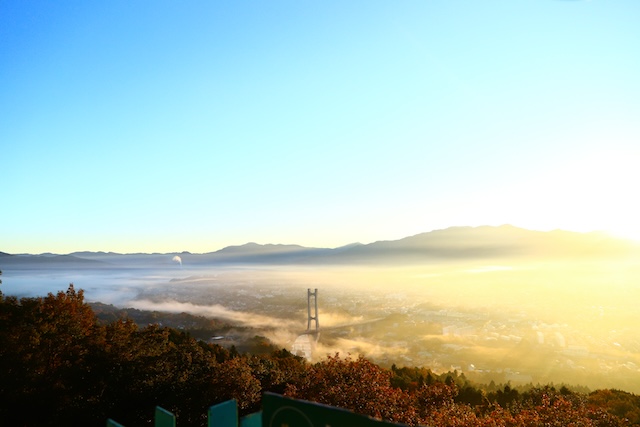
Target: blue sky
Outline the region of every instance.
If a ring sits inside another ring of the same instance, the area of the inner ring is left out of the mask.
[[[0,252],[70,252],[83,249],[128,252],[210,251],[250,241],[329,247],[397,238],[455,225],[511,224],[534,229],[604,230],[640,238],[638,187],[640,175],[640,3],[636,1],[489,0],[373,1],[256,1],[22,2],[0,2]]]

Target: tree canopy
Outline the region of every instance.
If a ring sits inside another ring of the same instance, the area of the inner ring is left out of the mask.
[[[601,390],[588,394],[546,386],[520,391],[507,385],[489,387],[471,383],[462,375],[455,372],[437,374],[426,368],[382,368],[361,356],[354,358],[335,354],[313,364],[282,349],[268,354],[243,354],[195,339],[184,331],[155,325],[140,327],[130,319],[120,318],[107,323],[100,322],[91,307],[84,300],[84,293],[70,285],[66,291],[37,298],[17,298],[0,294],[0,417],[6,425],[41,426],[75,425],[102,426],[109,417],[127,425],[150,425],[155,406],[159,405],[177,415],[179,426],[206,426],[207,407],[235,397],[242,415],[259,410],[262,392],[268,391],[336,406],[382,419],[414,425],[447,426],[607,426],[640,425],[640,397],[616,390]]]

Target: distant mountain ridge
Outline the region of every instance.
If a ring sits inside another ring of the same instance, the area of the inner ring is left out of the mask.
[[[31,267],[37,266],[48,267],[98,268],[108,265],[100,261],[80,257],[72,255],[42,254],[37,255],[25,254],[14,255],[0,252],[0,269],[4,266]]]
[[[175,265],[174,256],[180,256],[183,265],[201,266],[227,264],[388,264],[410,264],[470,259],[491,259],[521,257],[553,258],[564,257],[617,256],[628,254],[638,254],[640,247],[637,243],[613,237],[599,232],[581,233],[558,230],[546,232],[534,231],[507,225],[501,226],[455,227],[418,234],[397,240],[379,241],[367,244],[356,243],[336,248],[314,248],[291,244],[260,244],[253,242],[242,245],[226,247],[214,252],[198,254],[187,252],[140,254],[122,254],[110,252],[76,252],[66,255],[45,254],[35,255],[11,255],[0,252],[0,266],[50,266],[95,268],[112,266]]]

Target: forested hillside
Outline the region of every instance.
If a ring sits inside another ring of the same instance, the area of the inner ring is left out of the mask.
[[[232,398],[237,399],[242,413],[258,411],[262,392],[269,391],[337,406],[383,419],[415,425],[446,426],[609,426],[640,425],[640,396],[614,390],[600,390],[590,393],[567,386],[556,388],[550,385],[518,389],[505,385],[476,385],[457,372],[436,374],[427,368],[382,368],[362,357],[329,356],[321,362],[311,364],[285,350],[273,350],[266,354],[243,353],[197,340],[184,331],[157,325],[139,327],[131,318],[116,318],[107,322],[99,320],[91,306],[84,302],[83,291],[74,289],[72,284],[67,291],[38,298],[16,298],[0,294],[0,419],[4,425],[42,426],[77,425],[103,426],[109,416],[128,426],[150,424],[154,406],[159,405],[177,414],[179,426],[204,425],[207,406]]]

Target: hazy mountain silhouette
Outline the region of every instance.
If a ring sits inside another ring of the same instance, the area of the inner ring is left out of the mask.
[[[351,248],[340,255],[343,262],[357,262],[408,263],[423,262],[431,260],[444,260],[527,257],[544,258],[599,256],[614,256],[639,250],[638,245],[626,240],[614,238],[604,233],[578,233],[559,230],[548,232],[534,231],[506,225],[498,227],[485,226],[479,227],[454,227],[420,234],[393,241],[380,241]]]
[[[0,252],[0,267],[33,268],[43,267],[50,268],[95,268],[106,267],[105,263],[98,261],[70,255],[42,254],[38,255],[24,254],[14,255]]]
[[[386,264],[409,264],[452,261],[470,259],[553,258],[602,257],[638,254],[640,247],[636,242],[615,238],[601,232],[581,233],[558,230],[547,232],[534,231],[507,225],[496,227],[491,226],[471,227],[455,227],[423,233],[397,240],[379,241],[368,244],[355,243],[337,248],[313,248],[296,245],[247,243],[243,245],[226,247],[214,252],[199,254],[180,252],[164,254],[121,254],[110,252],[76,252],[69,255],[42,254],[38,255],[11,255],[0,252],[0,266],[21,266],[102,267],[110,265],[134,267],[176,265],[172,258],[177,255],[181,257],[183,266],[201,266],[221,264]]]

